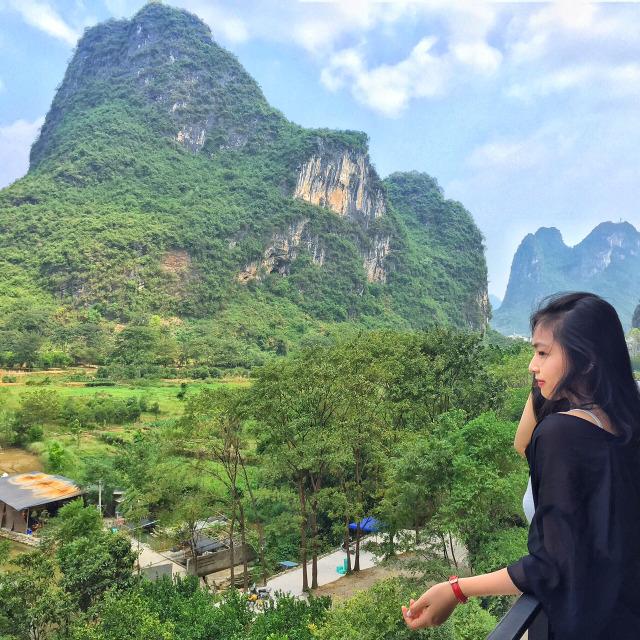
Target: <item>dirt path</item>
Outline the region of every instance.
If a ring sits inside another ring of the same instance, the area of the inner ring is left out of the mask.
[[[365,590],[382,580],[403,575],[410,575],[409,573],[396,567],[374,566],[356,573],[346,575],[335,581],[321,586],[312,592],[314,596],[330,596],[333,602],[339,602],[349,598],[359,591]]]
[[[16,473],[20,473],[32,471],[42,471],[43,467],[39,457],[19,448],[10,447],[6,448],[0,448],[0,476],[4,473],[11,475]]]

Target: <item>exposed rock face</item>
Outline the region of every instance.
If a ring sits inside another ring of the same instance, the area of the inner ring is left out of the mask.
[[[377,175],[370,165],[366,154],[347,149],[337,150],[322,148],[300,167],[294,196],[313,204],[326,207],[338,214],[362,223],[367,227],[371,221],[384,215],[386,208],[385,195]]]
[[[490,312],[491,306],[487,287],[485,287],[484,290],[479,293],[476,303],[484,320],[484,324],[481,328],[484,330],[489,323]],[[469,324],[472,329],[473,327],[473,323],[470,322]]]
[[[260,263],[253,262],[248,264],[237,276],[238,281],[245,283],[255,279],[260,279],[261,274],[278,273],[286,276],[289,272],[291,263],[295,260],[301,247],[307,249],[314,263],[321,267],[325,260],[325,251],[320,245],[319,238],[306,232],[309,219],[302,219],[290,225],[286,231],[275,233],[264,252]]]
[[[391,241],[388,236],[384,237],[376,236],[373,241],[371,248],[365,253],[364,260],[364,268],[367,275],[367,281],[372,282],[385,283],[387,278],[387,274],[385,269],[384,260],[390,251]]]
[[[527,335],[529,331],[529,316],[543,298],[554,293],[579,290],[595,292],[614,304],[625,327],[630,327],[635,306],[640,296],[640,281],[637,276],[640,271],[640,234],[630,223],[615,223],[607,222],[599,225],[581,242],[574,247],[569,247],[565,244],[559,231],[554,228],[542,228],[524,238],[514,257],[507,289],[503,303],[495,313],[492,325],[503,333]]]

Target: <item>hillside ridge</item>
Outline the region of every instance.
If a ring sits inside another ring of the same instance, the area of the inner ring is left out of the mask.
[[[232,342],[234,352],[270,352],[342,326],[417,329],[440,323],[468,329],[484,329],[489,316],[483,238],[463,205],[446,199],[434,178],[417,172],[397,173],[382,181],[370,161],[365,132],[301,128],[269,105],[259,87],[234,56],[213,42],[209,28],[192,13],[151,2],[129,20],[112,20],[85,30],[32,149],[29,174],[0,193],[0,261],[8,280],[0,293],[0,307],[13,316],[17,292],[46,318],[41,333],[48,348],[69,350],[61,327],[81,327],[90,316],[112,342],[118,325],[147,325],[156,315],[172,336],[206,326],[207,340]],[[234,356],[233,361],[259,361],[262,356]],[[86,336],[71,339],[86,344]]]
[[[523,239],[513,258],[509,281],[503,302],[494,315],[491,326],[505,333],[528,334],[528,317],[543,298],[557,292],[575,290],[593,291],[611,302],[616,308],[626,329],[630,328],[633,312],[640,296],[640,285],[636,283],[636,275],[640,266],[640,234],[631,223],[606,221],[597,225],[584,239],[572,247],[566,245],[559,230],[554,228],[541,228]]]

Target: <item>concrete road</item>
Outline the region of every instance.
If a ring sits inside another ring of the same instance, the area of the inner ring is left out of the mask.
[[[298,567],[280,574],[268,581],[267,586],[271,588],[272,592],[279,591],[296,596],[303,596],[302,585],[302,567]],[[319,586],[333,582],[343,577],[336,570],[337,567],[342,565],[346,557],[346,552],[339,550],[318,558],[318,582]],[[376,564],[373,554],[360,548],[360,569],[366,569],[371,567]],[[309,586],[311,583],[311,571],[312,563],[308,562],[308,572]],[[351,558],[353,564],[353,552]]]

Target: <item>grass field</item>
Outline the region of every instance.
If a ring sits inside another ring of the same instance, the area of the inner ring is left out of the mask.
[[[181,383],[186,383],[187,398],[205,387],[211,389],[223,386],[242,386],[250,384],[247,379],[239,378],[222,379],[207,383],[201,381],[181,380],[142,380],[132,384],[124,383],[109,387],[87,387],[82,383],[64,380],[76,373],[86,373],[86,369],[74,369],[72,370],[56,370],[45,372],[22,373],[0,370],[0,379],[8,374],[16,377],[16,383],[0,383],[0,401],[6,409],[12,411],[18,408],[21,394],[44,388],[58,392],[62,399],[69,397],[80,398],[87,398],[99,393],[105,393],[119,399],[144,396],[151,403],[158,401],[162,417],[175,417],[182,414],[184,402],[176,397],[181,388]],[[50,380],[48,384],[32,384],[40,383],[46,379]]]
[[[99,394],[122,400],[133,397],[146,399],[148,406],[158,403],[159,413],[144,412],[135,423],[122,425],[104,424],[94,430],[85,430],[78,439],[67,430],[66,425],[54,424],[44,424],[44,438],[27,446],[30,453],[18,448],[5,448],[0,459],[3,467],[9,468],[20,466],[20,459],[31,454],[31,466],[39,458],[41,467],[44,460],[42,456],[48,442],[54,439],[64,445],[72,455],[112,455],[118,452],[115,447],[100,440],[99,433],[106,431],[117,432],[127,440],[139,429],[158,421],[176,418],[182,415],[186,401],[177,397],[182,388],[182,383],[186,383],[186,399],[204,389],[213,389],[226,386],[245,386],[249,384],[248,380],[241,378],[222,379],[211,382],[184,380],[143,380],[132,383],[122,383],[106,387],[87,387],[84,383],[71,380],[76,374],[92,375],[93,369],[72,369],[26,373],[0,370],[0,380],[5,376],[10,376],[17,381],[0,383],[0,409],[11,412],[19,408],[21,395],[44,389],[56,392],[62,401],[67,398],[87,399]]]

